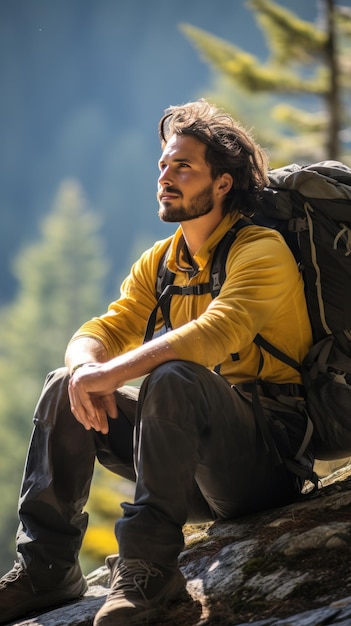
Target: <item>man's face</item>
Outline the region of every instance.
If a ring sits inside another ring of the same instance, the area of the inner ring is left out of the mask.
[[[168,141],[159,162],[160,175],[158,181],[158,190],[157,197],[159,204],[159,218],[166,222],[183,222],[197,218],[210,212],[214,208],[213,180],[211,176],[210,168],[205,159],[206,146],[197,139],[188,135],[173,135]]]

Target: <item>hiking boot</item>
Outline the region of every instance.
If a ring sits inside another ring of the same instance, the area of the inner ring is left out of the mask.
[[[53,608],[69,601],[76,600],[83,596],[88,587],[85,579],[82,575],[80,568],[78,564],[70,569],[62,582],[62,586],[55,586],[55,589],[46,589],[34,591],[27,573],[20,563],[15,562],[14,567],[0,579],[0,623],[4,623],[12,621],[28,613],[33,612],[39,613],[46,609]]]
[[[158,616],[160,609],[164,608],[172,602],[178,600],[190,599],[186,589],[185,579],[178,569],[171,571],[142,560],[134,559],[120,559],[116,554],[106,558],[106,564],[111,570],[110,591],[104,604],[96,615],[93,626],[130,626],[152,620]]]

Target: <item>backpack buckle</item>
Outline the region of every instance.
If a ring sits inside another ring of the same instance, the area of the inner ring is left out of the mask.
[[[308,226],[307,219],[306,217],[296,217],[298,218],[293,218],[289,219],[288,228],[289,231],[298,233],[303,231],[308,230]]]

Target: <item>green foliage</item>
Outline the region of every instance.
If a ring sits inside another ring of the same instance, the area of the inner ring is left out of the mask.
[[[291,57],[296,61],[304,63],[314,63],[316,55],[323,55],[327,40],[327,34],[321,30],[315,25],[298,18],[293,12],[269,0],[249,0],[248,4],[250,8],[254,10],[256,19],[261,26],[271,52],[273,59],[280,65],[290,61]]]
[[[244,120],[247,112],[246,103],[239,109],[236,97],[238,90],[252,104],[262,92],[269,96],[265,109],[266,114],[264,122],[260,124],[261,103],[257,102],[256,108],[251,107],[252,119],[256,119],[255,131],[270,152],[271,166],[279,166],[290,161],[303,162],[323,160],[327,158],[338,159],[350,162],[349,133],[341,129],[348,126],[351,114],[349,99],[351,88],[351,60],[350,47],[351,25],[351,11],[331,3],[331,11],[328,3],[324,0],[325,18],[323,24],[311,23],[299,18],[291,11],[271,0],[249,0],[248,6],[265,36],[269,51],[268,59],[264,64],[254,55],[195,26],[186,24],[180,26],[183,33],[193,44],[207,64],[234,86],[232,103],[228,99],[228,86],[226,97],[226,108],[235,112],[237,118]],[[215,102],[223,98],[223,93],[219,90],[211,95]],[[281,99],[283,95],[288,98],[285,102]],[[298,97],[299,106],[293,101]]]
[[[241,50],[235,46],[194,26],[184,24],[179,26],[183,33],[192,41],[203,56],[213,67],[239,83],[246,90],[255,92],[266,91],[293,93],[305,93],[321,95],[326,92],[327,85],[322,76],[316,75],[314,79],[304,79],[296,75],[286,67],[281,67],[274,63],[261,64],[255,56]]]
[[[297,133],[303,132],[308,129],[312,132],[320,132],[325,128],[326,120],[326,112],[322,111],[315,113],[311,113],[307,111],[299,110],[286,103],[281,103],[274,108],[273,114],[275,119],[288,125]]]
[[[65,181],[59,189],[52,212],[43,220],[41,231],[42,236],[41,241],[33,243],[21,251],[14,264],[15,273],[20,287],[16,301],[7,308],[3,325],[6,329],[6,340],[0,351],[11,357],[23,371],[30,371],[33,377],[42,377],[49,369],[63,364],[63,354],[69,339],[78,326],[89,317],[105,309],[103,292],[106,264],[104,260],[102,243],[97,234],[99,224],[96,216],[89,211],[78,183],[74,181]]]
[[[13,556],[14,533],[17,525],[16,506],[26,449],[31,428],[31,417],[44,378],[48,371],[63,364],[63,356],[68,341],[74,332],[86,319],[105,310],[106,304],[103,297],[106,268],[102,243],[99,233],[100,225],[95,214],[88,207],[79,184],[72,180],[67,180],[60,187],[52,210],[42,222],[41,239],[22,250],[15,262],[15,270],[18,282],[18,293],[14,302],[1,312],[0,369],[0,415],[2,435],[0,442],[0,499],[3,504],[0,514],[0,560],[3,565],[10,564]]]
[[[338,11],[336,13],[336,26],[339,36],[339,57],[340,77],[341,83],[344,89],[351,89],[351,8],[347,7],[338,7]]]
[[[130,501],[133,499],[134,487],[133,483],[120,478],[106,469],[102,465],[96,466],[91,493],[86,509],[89,514],[89,523],[82,547],[80,560],[84,572],[87,573],[103,565],[107,554],[113,554],[118,552],[118,546],[114,531],[115,522],[122,514],[120,503],[124,501]]]

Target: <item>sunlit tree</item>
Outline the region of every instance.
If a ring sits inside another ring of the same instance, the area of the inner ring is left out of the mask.
[[[42,222],[39,239],[21,251],[15,262],[14,269],[18,283],[18,292],[14,302],[1,312],[0,369],[0,418],[2,435],[0,439],[0,499],[2,503],[0,510],[0,561],[2,566],[10,562],[13,552],[14,532],[17,524],[16,515],[16,503],[27,444],[32,425],[32,413],[45,376],[48,371],[63,364],[63,355],[68,341],[78,326],[87,319],[105,310],[104,283],[106,268],[103,245],[99,232],[100,226],[98,216],[89,207],[79,184],[73,180],[66,180],[58,191],[52,210]]]
[[[218,75],[225,78],[210,95],[247,122],[247,102],[251,120],[262,143],[270,148],[272,163],[276,165],[293,161],[303,162],[321,160],[325,158],[350,161],[351,138],[349,134],[351,81],[351,8],[339,6],[332,0],[321,0],[317,5],[320,9],[314,23],[303,20],[290,10],[271,0],[249,0],[248,5],[265,36],[269,52],[267,60],[262,63],[255,55],[192,25],[184,24],[180,28]],[[235,90],[231,91],[229,85],[233,85]]]

